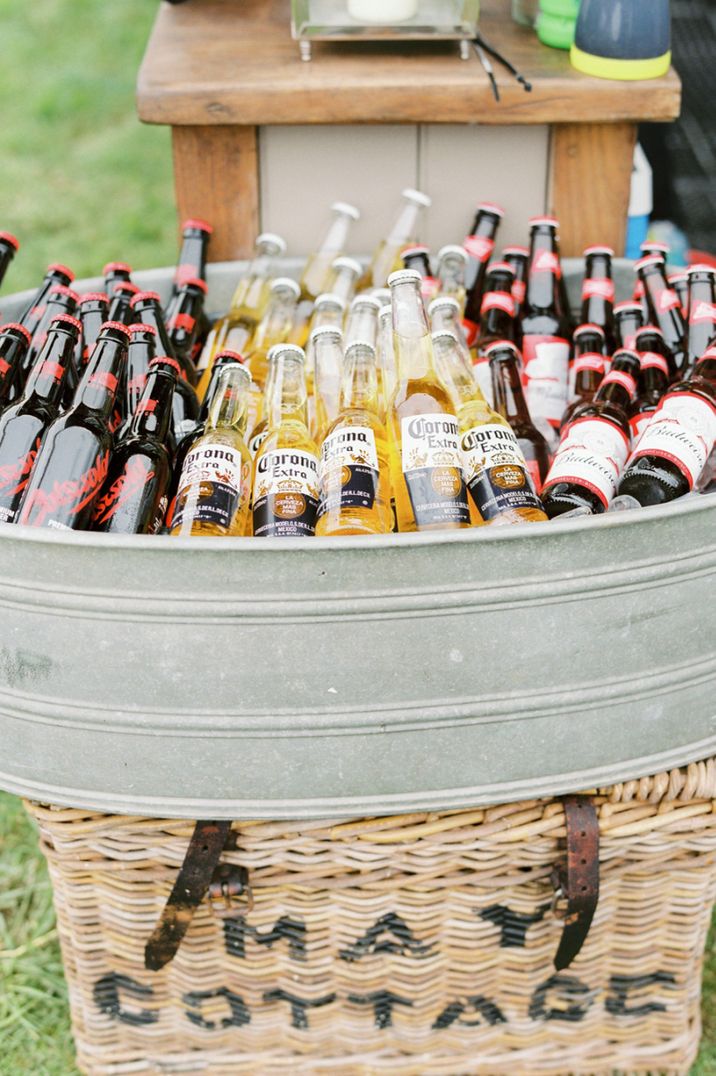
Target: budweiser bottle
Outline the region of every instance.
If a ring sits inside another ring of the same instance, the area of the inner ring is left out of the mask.
[[[463,245],[469,256],[467,272],[467,289],[465,306],[464,321],[467,341],[469,346],[473,344],[479,328],[481,305],[487,265],[494,249],[497,231],[504,212],[500,207],[491,203],[482,203],[477,206],[476,215],[469,235],[465,238]]]
[[[508,246],[503,249],[501,260],[513,269],[514,275],[512,286],[512,293],[515,304],[515,341],[521,349],[522,343],[522,330],[521,321],[526,292],[526,285],[529,256],[529,248],[521,246]]]
[[[135,295],[139,293],[140,289],[131,282],[121,281],[115,285],[114,294],[110,302],[108,316],[108,320],[123,322],[128,325],[132,322],[133,318],[131,307],[131,302]]]
[[[367,343],[375,348],[378,328],[378,314],[382,304],[371,295],[358,295],[351,303],[346,320],[345,333],[345,346],[349,347],[351,343],[358,342]]]
[[[644,313],[641,303],[633,300],[629,300],[619,303],[614,307],[615,335],[617,348],[633,350],[635,345],[636,334],[645,322]]]
[[[465,275],[469,257],[464,247],[450,244],[443,247],[438,251],[437,260],[438,295],[442,297],[451,297],[458,301],[461,318],[464,311],[466,298]]]
[[[0,522],[15,522],[18,508],[34,465],[45,432],[57,416],[61,401],[65,377],[80,331],[79,323],[69,315],[59,315],[50,326],[45,344],[30,372],[21,397],[4,410],[0,418]]]
[[[189,218],[183,222],[181,246],[173,281],[172,298],[177,292],[181,286],[189,280],[206,280],[206,271],[207,251],[213,227],[203,219],[195,218]]]
[[[433,276],[430,264],[429,253],[429,247],[422,245],[406,246],[401,253],[404,268],[414,269],[420,273],[422,279],[421,294],[425,302],[429,302],[437,293],[439,287],[438,280]]]
[[[634,268],[643,284],[651,321],[658,325],[664,337],[669,353],[670,378],[674,380],[682,376],[687,365],[686,348],[686,327],[681,310],[681,305],[677,295],[669,286],[665,274],[664,262],[657,256],[648,256],[635,263]]]
[[[355,295],[357,287],[362,271],[361,264],[351,257],[342,256],[333,260],[328,278],[328,286],[325,292],[316,296],[315,307],[323,296],[329,294],[337,297],[345,304],[349,303]],[[311,328],[318,327],[312,324]]]
[[[392,304],[386,304],[379,310],[379,322],[377,348],[377,365],[379,396],[379,414],[382,421],[386,422],[397,381],[397,367],[393,340],[392,319]]]
[[[123,262],[114,261],[108,263],[103,267],[104,289],[110,303],[113,300],[118,287],[123,284],[131,284],[135,292],[139,290],[136,285],[133,285],[131,279],[131,268],[128,264]]]
[[[716,382],[701,372],[709,373],[712,360],[708,358],[697,363],[691,376],[668,390],[643,431],[628,461],[619,485],[619,494],[633,497],[642,505],[662,504],[682,496],[693,489],[713,450],[716,437]]]
[[[422,192],[409,188],[402,191],[402,203],[387,237],[380,242],[374,253],[370,264],[361,281],[362,286],[366,288],[381,288],[386,286],[388,276],[402,264],[400,254],[404,247],[417,241],[421,215],[432,204],[430,198]]]
[[[360,219],[360,211],[355,207],[345,202],[336,202],[331,205],[332,218],[321,242],[318,248],[308,259],[300,281],[302,298],[313,300],[321,293],[332,290],[332,263],[345,251],[349,232],[352,224]]]
[[[576,409],[584,403],[591,401],[599,386],[607,369],[608,361],[605,357],[605,339],[603,329],[597,325],[585,324],[578,327],[573,334],[574,359],[570,362],[569,373],[570,390],[569,392],[570,402],[562,417],[561,428],[567,425]]]
[[[126,362],[128,329],[121,323],[106,323],[101,332],[79,385],[72,407],[52,423],[45,435],[19,509],[19,521],[24,524],[65,529],[88,529],[92,521],[95,502],[107,476],[112,439],[109,423],[114,408],[116,392]]]
[[[0,285],[1,285],[11,261],[19,248],[19,243],[15,236],[8,232],[4,231],[0,231]]]
[[[630,410],[630,424],[632,431],[632,444],[636,444],[657,407],[669,384],[669,372],[665,346],[660,331],[654,326],[646,326],[636,334],[635,347],[640,359],[640,373],[637,386],[637,393]]]
[[[22,387],[20,383],[24,359],[27,353],[31,338],[27,329],[18,323],[8,323],[0,327],[0,414],[10,399],[19,395]]]
[[[664,264],[664,270],[667,257],[670,251],[668,244],[648,240],[640,245],[641,257],[658,257]],[[652,316],[646,299],[643,281],[638,275],[633,290],[633,300],[639,303],[642,309],[644,321],[649,321]]]
[[[48,267],[43,281],[27,307],[17,319],[33,336],[44,313],[47,297],[51,289],[59,285],[69,286],[74,279],[74,273],[64,265],[51,263]]]
[[[315,361],[314,382],[314,406],[309,412],[313,411],[313,422],[308,424],[318,445],[327,429],[338,417],[343,369],[344,350],[342,332],[335,327],[325,326],[314,330],[312,337],[312,343]]]
[[[509,340],[493,342],[486,351],[492,378],[492,394],[495,409],[508,423],[517,440],[535,491],[539,494],[549,469],[551,458],[549,446],[545,438],[532,422],[527,406],[521,379],[520,357],[515,345]]]
[[[180,365],[182,373],[182,378],[187,380],[191,386],[195,386],[198,380],[195,366],[187,357],[175,354],[162,312],[160,296],[154,291],[139,291],[132,299],[130,304],[133,316],[136,322],[152,325],[156,329],[157,348],[161,353],[177,359]]]
[[[199,335],[200,324],[204,309],[204,300],[208,289],[205,281],[199,278],[186,278],[178,286],[171,308],[171,313],[167,320],[167,331],[175,354],[193,365],[193,360],[196,354],[195,346]]]
[[[614,303],[615,289],[612,277],[612,258],[615,252],[608,246],[592,246],[584,250],[585,266],[585,275],[582,286],[581,323],[598,325],[604,331],[607,353],[611,355],[615,348],[613,307]]]
[[[610,371],[605,377],[591,402],[578,409],[564,433],[542,492],[542,500],[548,516],[552,518],[579,507],[586,507],[592,514],[605,512],[616,493],[619,476],[629,454],[630,430],[628,415],[635,392],[639,366],[638,356],[633,352],[621,350],[615,353]]]
[[[567,402],[568,389],[569,329],[561,310],[560,291],[561,268],[556,239],[557,222],[554,218],[538,217],[531,220],[531,251],[524,310],[522,319],[524,374],[527,403],[534,422],[547,421],[554,430],[559,427]]]
[[[171,467],[167,443],[172,411],[172,396],[180,369],[175,359],[160,356],[152,361],[144,388],[126,432],[112,455],[107,478],[94,507],[93,530],[109,533],[157,533],[163,526],[168,503],[168,492],[171,476]]]
[[[696,264],[688,268],[688,303],[687,360],[689,368],[692,368],[705,351],[716,335],[716,270],[711,266]]]
[[[669,274],[667,278],[669,286],[674,290],[678,297],[681,305],[681,311],[685,320],[688,320],[689,312],[689,289],[688,276],[686,272],[677,272]]]
[[[512,268],[504,262],[493,262],[489,267],[482,299],[479,330],[472,349],[475,363],[475,376],[482,392],[488,402],[492,403],[492,383],[487,351],[490,345],[497,340],[514,341],[515,336],[514,299],[512,295],[512,285],[514,281],[514,274]]]

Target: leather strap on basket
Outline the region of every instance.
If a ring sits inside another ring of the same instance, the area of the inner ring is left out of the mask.
[[[566,867],[557,873],[558,894],[566,897],[567,904],[564,916],[564,927],[554,962],[557,972],[567,968],[578,955],[586,938],[597,906],[599,891],[599,827],[596,809],[588,796],[569,795],[563,798],[566,829]]]
[[[187,931],[195,911],[206,895],[231,829],[231,821],[198,821],[196,825],[175,883],[159,921],[145,947],[145,967],[151,971],[158,971],[173,959]]]

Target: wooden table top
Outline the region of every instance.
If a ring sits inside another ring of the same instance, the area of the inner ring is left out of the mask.
[[[312,62],[301,61],[297,42],[290,37],[290,0],[191,0],[179,5],[162,4],[138,75],[137,102],[140,118],[146,122],[175,125],[249,125],[323,123],[453,123],[516,124],[674,120],[679,113],[681,84],[673,69],[661,79],[633,82],[602,80],[580,74],[570,66],[568,52],[542,47],[534,34],[515,24],[509,14],[510,0],[483,0],[480,31],[534,83],[532,93],[527,93],[497,62],[493,64],[502,99],[496,103],[477,56],[461,61],[456,44],[314,43]]]

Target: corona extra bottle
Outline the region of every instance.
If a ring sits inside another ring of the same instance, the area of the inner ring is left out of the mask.
[[[545,521],[546,517],[536,492],[519,441],[507,420],[490,406],[474,380],[472,368],[465,360],[452,333],[433,334],[437,370],[445,382],[451,384],[453,394],[459,399],[458,418],[463,467],[472,506],[471,517],[475,525],[497,525]]]
[[[346,349],[339,416],[329,425],[322,443],[320,474],[320,496],[316,528],[316,535],[377,534],[390,532],[392,525],[388,448],[385,428],[378,415],[378,389],[375,351],[369,345],[357,342]]]
[[[395,354],[397,363],[397,384],[392,397],[389,415],[392,484],[395,498],[397,523],[399,531],[452,529],[470,526],[470,518],[460,452],[458,423],[453,403],[435,368],[432,345],[424,306],[420,292],[421,275],[411,269],[392,273],[388,281],[392,291],[392,310]]]
[[[258,537],[309,537],[314,535],[319,496],[318,449],[307,428],[307,405],[303,351],[294,345],[284,344],[270,350],[276,364],[276,380],[271,398],[268,402],[268,433],[254,460],[253,481],[253,532]]]
[[[458,301],[453,297],[440,295],[428,305],[428,315],[432,332],[451,332],[459,341],[469,358],[469,352],[467,344]]]
[[[347,303],[335,293],[323,293],[317,299],[308,326],[308,336],[305,349],[305,373],[308,397],[309,429],[313,429],[315,421],[315,357],[313,339],[313,334],[316,329],[324,327],[334,327],[342,331]]]
[[[204,433],[192,445],[184,460],[170,530],[171,536],[244,536],[250,533],[250,505],[251,457],[245,441],[248,395],[251,376],[245,365],[231,363],[221,370],[215,395],[211,403]]]
[[[308,423],[318,444],[321,440],[327,429],[336,419],[339,414],[344,355],[342,332],[334,327],[325,326],[315,330],[311,336],[315,360],[313,424]]]
[[[269,350],[276,344],[287,342],[291,333],[299,295],[299,287],[295,280],[285,277],[279,277],[272,280],[268,304],[252,338],[249,348],[243,355],[252,376],[252,381],[249,392],[247,429],[252,430],[261,418],[263,411],[263,392],[268,371],[267,356]]]
[[[351,257],[341,256],[333,261],[331,265],[331,271],[327,281],[326,293],[336,296],[346,304],[350,302],[355,295],[357,287],[362,271],[360,263]],[[319,295],[316,300],[317,305],[321,296]]]
[[[332,219],[317,251],[309,256],[300,281],[302,298],[315,300],[319,294],[329,290],[332,264],[345,250],[351,225],[360,219],[360,212],[355,206],[342,202],[336,202],[331,205]]]
[[[458,302],[461,318],[464,311],[466,299],[465,275],[468,262],[468,255],[465,249],[461,246],[449,244],[438,250],[437,259],[438,296],[443,297],[452,297]]]
[[[392,321],[392,306],[389,302],[381,307],[378,316],[377,365],[379,413],[382,422],[386,422],[390,403],[397,381],[397,370],[394,347]]]
[[[405,246],[417,242],[421,215],[432,203],[431,199],[423,193],[410,187],[402,191],[402,204],[387,237],[381,241],[374,253],[370,264],[361,281],[362,286],[366,288],[381,288],[386,285],[389,275],[401,265],[401,252]]]
[[[347,316],[345,330],[345,343],[346,347],[355,342],[367,343],[375,347],[377,339],[378,321],[378,314],[382,304],[372,296],[361,294],[352,300]]]

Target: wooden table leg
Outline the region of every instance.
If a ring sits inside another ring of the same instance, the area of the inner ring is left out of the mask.
[[[631,123],[568,124],[556,124],[552,131],[551,158],[551,210],[561,223],[561,253],[565,256],[580,256],[586,246],[600,243],[612,246],[618,256],[623,256],[634,146],[636,138],[636,125]]]
[[[247,257],[251,254],[259,227],[259,191],[257,145],[257,128],[250,126],[207,125],[203,126],[172,126],[173,155],[176,199],[180,222],[191,216],[205,218],[214,228],[208,252],[210,262]]]

